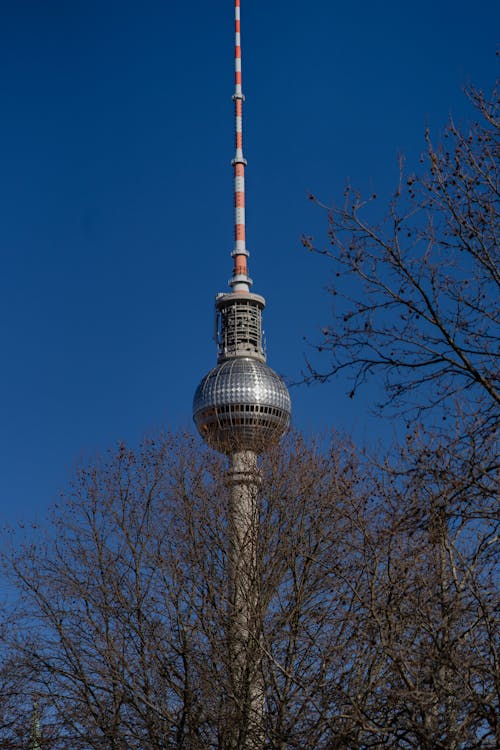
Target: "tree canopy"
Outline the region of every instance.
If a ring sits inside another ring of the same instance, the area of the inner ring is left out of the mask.
[[[498,602],[494,584],[496,521],[485,512],[492,503],[492,486],[478,490],[473,514],[467,479],[457,477],[456,466],[442,455],[438,465],[425,442],[379,468],[343,439],[335,438],[326,446],[312,445],[293,435],[262,460],[259,502],[259,585],[255,619],[260,623],[259,662],[266,709],[260,733],[267,748],[420,748],[488,748],[498,742],[498,647],[495,620]],[[19,714],[2,725],[6,746],[20,748],[28,726],[26,696],[36,696],[42,716],[42,748],[94,750],[236,747],[227,704],[234,699],[227,643],[227,489],[224,461],[204,450],[190,436],[166,435],[146,441],[137,451],[121,446],[95,465],[82,469],[54,513],[52,530],[12,550],[8,570],[21,595],[15,628],[3,633],[12,661],[4,663],[4,674],[19,676],[18,690],[2,694],[1,710],[7,718],[11,700]],[[420,471],[408,471],[418,453]]]

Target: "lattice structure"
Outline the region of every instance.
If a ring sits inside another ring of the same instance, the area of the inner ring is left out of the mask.
[[[219,362],[234,356],[253,356],[265,360],[265,354],[263,345],[262,314],[265,302],[263,297],[253,294],[238,295],[230,294],[226,295],[221,294],[216,299],[218,358]]]

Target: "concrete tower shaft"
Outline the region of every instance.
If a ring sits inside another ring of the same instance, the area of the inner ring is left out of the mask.
[[[235,697],[235,705],[228,711],[228,721],[230,728],[230,748],[236,750],[261,750],[264,746],[264,731],[265,697],[261,671],[262,649],[262,607],[259,582],[260,575],[258,546],[259,538],[259,494],[260,480],[255,451],[234,452],[231,457],[231,467],[227,476],[230,492],[228,515],[228,583],[229,619],[228,640],[230,663],[230,679],[232,692]]]

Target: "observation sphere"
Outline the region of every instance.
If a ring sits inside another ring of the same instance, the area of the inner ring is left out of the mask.
[[[282,379],[263,361],[250,357],[235,357],[222,362],[205,376],[195,392],[193,404],[193,418],[199,432],[207,443],[222,453],[231,453],[238,450],[251,450],[257,452],[262,452],[281,439],[290,422],[291,408],[290,396]]]

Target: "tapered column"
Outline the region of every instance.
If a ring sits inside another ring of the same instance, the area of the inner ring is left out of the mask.
[[[229,711],[229,730],[231,750],[257,750],[263,747],[263,733],[264,701],[261,666],[261,641],[262,615],[259,592],[258,537],[259,522],[258,493],[260,478],[257,467],[257,457],[254,451],[240,451],[231,455],[231,468],[228,474],[231,492],[228,518],[229,604],[228,633],[230,664],[231,697]]]

